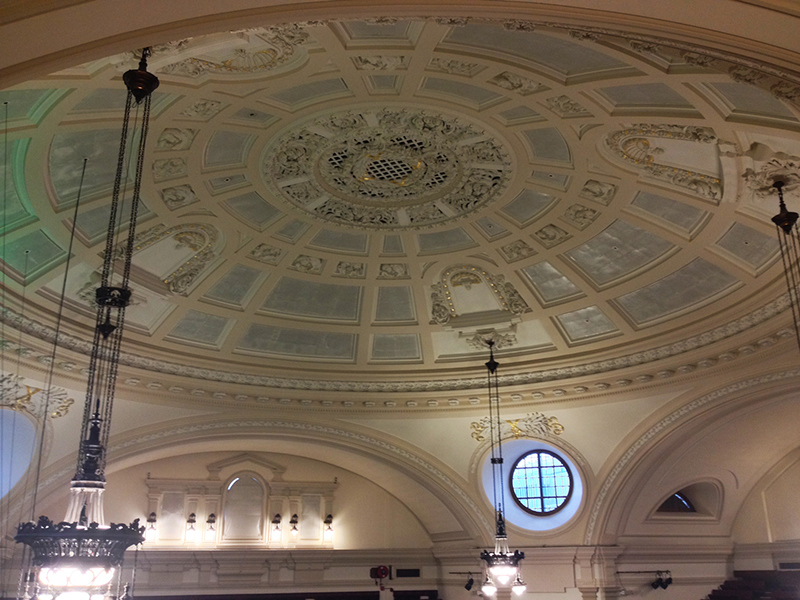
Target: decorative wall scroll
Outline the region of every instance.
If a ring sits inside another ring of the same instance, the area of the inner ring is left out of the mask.
[[[543,413],[535,412],[529,414],[522,418],[514,420],[505,420],[500,425],[500,439],[507,438],[518,439],[524,437],[534,438],[555,435],[560,435],[564,432],[564,428],[555,416],[547,417]],[[487,439],[485,434],[492,424],[488,416],[470,424],[473,439],[479,442],[483,442]]]

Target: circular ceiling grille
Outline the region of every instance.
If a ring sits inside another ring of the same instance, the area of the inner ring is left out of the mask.
[[[499,139],[462,118],[405,108],[342,112],[314,119],[284,133],[265,151],[262,172],[266,183],[280,197],[316,217],[342,224],[371,228],[415,228],[440,223],[465,215],[495,199],[506,188],[511,172],[508,152]]]

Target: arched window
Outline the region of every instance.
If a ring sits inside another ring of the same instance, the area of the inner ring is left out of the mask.
[[[511,470],[511,489],[514,500],[525,510],[535,515],[548,515],[558,512],[567,502],[572,494],[573,486],[572,475],[566,463],[556,454],[547,450],[539,449],[525,454],[518,459]]]
[[[684,513],[693,513],[697,512],[691,501],[689,499],[685,494],[679,491],[670,496],[662,503],[657,512]]]
[[[223,525],[223,541],[255,541],[264,539],[264,524],[265,490],[264,486],[254,474],[245,472],[237,475],[231,479],[227,486],[225,493],[224,520]]]

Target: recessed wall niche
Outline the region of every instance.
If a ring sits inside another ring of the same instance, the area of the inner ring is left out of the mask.
[[[146,482],[148,493],[148,514],[155,514],[154,533],[150,532],[148,542],[158,547],[177,547],[196,546],[208,548],[227,546],[253,546],[277,548],[308,547],[332,547],[332,539],[324,535],[325,517],[333,512],[334,492],[339,484],[328,481],[284,481],[285,466],[253,453],[243,453],[207,464],[207,479],[157,478],[147,477]]]

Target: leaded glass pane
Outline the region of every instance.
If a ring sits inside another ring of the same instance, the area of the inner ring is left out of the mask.
[[[545,450],[539,450],[530,453],[520,458],[511,473],[511,484],[513,496],[521,506],[535,514],[543,515],[557,511],[566,503],[570,496],[572,489],[572,482],[571,475],[566,465],[559,456]]]

